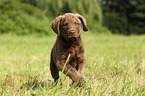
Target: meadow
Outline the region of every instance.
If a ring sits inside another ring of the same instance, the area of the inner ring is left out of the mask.
[[[24,36],[6,35],[0,35],[0,95],[3,96],[45,96],[79,96],[107,96],[105,95],[114,96],[145,96],[145,39],[145,35],[139,36],[131,36],[113,35],[109,34],[107,35],[95,34],[91,34],[91,32],[86,33],[82,33],[82,37],[85,45],[87,56],[87,63],[84,75],[87,82],[85,87],[81,88],[81,87],[70,86],[71,80],[67,77],[64,74],[61,79],[63,84],[53,87],[53,80],[51,76],[49,68],[50,54],[51,49],[56,39],[56,35],[49,36],[29,35]]]

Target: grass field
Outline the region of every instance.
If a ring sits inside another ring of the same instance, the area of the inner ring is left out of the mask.
[[[104,96],[108,95],[113,96],[145,96],[145,40],[145,36],[130,36],[108,35],[102,35],[86,33],[83,33],[82,36],[85,44],[87,56],[87,63],[84,75],[87,82],[86,87],[82,88],[72,86],[68,86],[72,83],[70,79],[64,75],[62,77],[62,81],[63,85],[53,87],[53,80],[51,76],[49,68],[50,52],[53,45],[55,41],[56,36],[21,36],[1,35],[0,38],[0,95],[5,96],[15,96],[13,95],[20,96],[52,96],[50,95],[57,96],[78,96],[76,95],[83,96]]]

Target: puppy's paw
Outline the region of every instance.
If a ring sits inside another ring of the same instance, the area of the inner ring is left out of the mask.
[[[86,80],[82,77],[80,77],[77,81],[73,81],[73,85],[75,86],[84,87],[86,84]]]
[[[86,85],[86,80],[82,77],[79,79],[78,86],[82,87]]]

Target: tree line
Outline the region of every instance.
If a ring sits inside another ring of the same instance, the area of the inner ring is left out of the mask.
[[[145,0],[101,0],[103,12],[104,17],[103,24],[109,28],[113,33],[126,34],[124,35],[137,34],[145,34],[145,26],[144,28],[145,24]]]

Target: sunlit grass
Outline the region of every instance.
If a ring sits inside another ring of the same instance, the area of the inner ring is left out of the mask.
[[[110,35],[104,35],[92,34],[88,33],[82,33],[83,40],[86,48],[87,58],[87,63],[84,75],[87,82],[86,87],[82,88],[71,86],[70,87],[71,81],[69,78],[64,75],[62,77],[62,85],[53,88],[53,80],[51,76],[49,68],[50,52],[57,36],[14,36],[4,35],[0,36],[0,95],[6,96],[9,95],[17,95],[21,96],[28,95],[58,95],[56,96],[63,95],[71,96],[74,95],[78,95],[83,96],[88,95],[92,96],[103,95],[128,95],[126,96],[134,95],[143,96],[145,93],[145,79],[144,81],[145,75],[145,36],[132,36],[126,37],[128,36]]]

